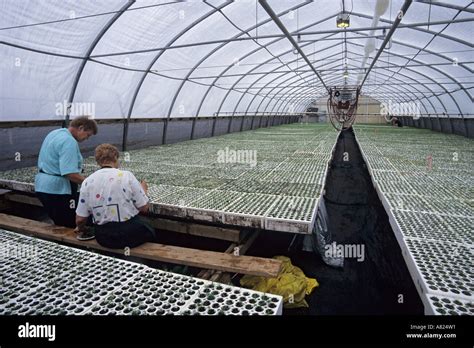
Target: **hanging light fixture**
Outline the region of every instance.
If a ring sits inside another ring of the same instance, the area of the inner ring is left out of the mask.
[[[343,12],[338,15],[336,20],[336,24],[338,28],[348,28],[350,25],[350,17],[348,13],[345,13]]]
[[[347,65],[346,64],[343,74],[344,79],[347,79],[349,76]]]

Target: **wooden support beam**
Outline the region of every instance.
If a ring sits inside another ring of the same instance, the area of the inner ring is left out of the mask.
[[[8,209],[11,208],[11,203],[4,199],[4,197],[5,195],[11,192],[10,190],[0,189],[0,211],[3,211]]]
[[[216,226],[197,224],[195,223],[178,221],[164,218],[146,216],[144,219],[153,227],[157,229],[205,237],[212,238],[234,242],[238,242],[241,238],[241,231],[238,229],[227,228]]]
[[[5,195],[5,199],[9,201],[14,202],[42,207],[43,207],[42,203],[40,202],[38,198],[27,195],[15,193],[8,193]]]
[[[243,243],[237,246],[239,255],[244,255],[248,250],[258,236],[259,235],[259,231],[255,231],[255,232],[249,234],[243,242]],[[225,275],[226,274],[221,271],[216,271],[215,273],[210,276],[209,280],[216,282],[216,281],[220,281]],[[234,252],[236,247],[235,246],[230,250],[230,254]]]
[[[276,277],[281,269],[281,262],[277,260],[256,257],[244,256],[235,256],[231,254],[165,245],[153,243],[146,243],[130,250],[129,256],[143,258],[157,261],[190,266],[194,267],[212,269],[228,272],[247,274],[269,277]],[[4,214],[0,214],[0,228],[35,236],[50,240],[64,242],[70,244],[124,255],[124,250],[120,249],[111,249],[100,246],[95,240],[85,241],[80,241],[76,239],[76,235],[71,228],[62,227]]]
[[[206,269],[208,270],[203,270],[198,273],[197,277],[203,279],[209,279],[214,273],[214,271],[212,270]],[[231,243],[228,248],[223,252],[227,254],[233,253],[232,252],[237,245],[236,243]]]
[[[235,249],[238,248],[238,255],[244,255],[253,243],[258,236],[259,230],[255,232],[251,232],[247,233],[245,237],[240,244],[234,243],[230,244],[228,248],[223,252],[229,254],[234,253]],[[208,279],[214,281],[222,282],[222,278],[230,275],[220,271],[208,270],[202,270],[197,276],[203,279]]]
[[[181,233],[198,236],[223,240],[234,242],[239,242],[242,237],[241,230],[237,229],[229,228],[185,222],[150,216],[143,217],[151,226],[159,230]],[[42,205],[38,198],[22,194],[14,193],[6,193],[5,198],[10,201],[20,203],[42,207]]]

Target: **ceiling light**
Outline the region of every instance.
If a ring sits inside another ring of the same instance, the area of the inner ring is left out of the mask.
[[[346,65],[344,72],[343,71],[343,76],[345,79],[348,78],[349,75],[348,70]]]
[[[341,13],[337,16],[336,23],[338,28],[348,28],[350,25],[350,18],[348,13]]]

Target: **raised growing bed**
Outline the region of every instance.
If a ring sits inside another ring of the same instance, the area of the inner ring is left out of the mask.
[[[360,126],[356,130],[357,139],[377,192],[387,212],[392,227],[416,287],[425,306],[425,313],[449,315],[458,314],[473,315],[474,289],[473,279],[474,239],[474,216],[472,188],[466,184],[474,181],[471,168],[474,157],[472,150],[472,140],[461,137],[436,133],[426,130],[385,127],[372,127],[378,131]]]
[[[121,156],[123,169],[132,171],[139,180],[146,180],[149,184],[149,194],[153,213],[162,215],[243,226],[274,229],[279,231],[295,233],[311,233],[314,217],[326,174],[327,168],[338,133],[328,125],[311,124],[309,125],[283,125],[264,130],[250,131],[168,145],[151,147],[145,149],[130,151]],[[36,168],[32,167],[3,172],[0,173],[0,187],[34,193],[33,185]],[[232,162],[232,157],[224,162],[219,156],[230,151],[251,151],[256,157],[256,162]],[[89,175],[98,168],[92,157],[85,159],[84,174]],[[298,202],[299,206],[278,205],[278,211],[271,210],[277,201],[288,202]]]

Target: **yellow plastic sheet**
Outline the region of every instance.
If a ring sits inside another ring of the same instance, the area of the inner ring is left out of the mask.
[[[245,275],[240,281],[241,286],[258,291],[279,295],[283,296],[285,308],[290,308],[309,307],[304,296],[311,294],[315,287],[320,286],[315,278],[307,278],[301,269],[293,265],[288,257],[282,256],[275,256],[274,259],[282,260],[282,268],[278,277],[274,278],[269,278],[258,276]]]

